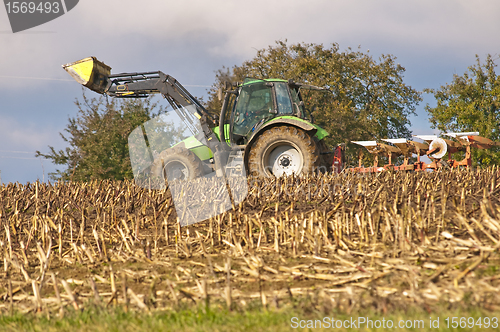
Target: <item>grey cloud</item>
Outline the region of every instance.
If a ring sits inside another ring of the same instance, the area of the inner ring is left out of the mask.
[[[450,49],[460,53],[482,53],[492,51],[500,45],[496,34],[500,29],[500,21],[493,16],[500,11],[500,4],[493,0],[476,2],[464,1],[370,1],[300,1],[274,2],[258,0],[250,3],[217,0],[209,1],[204,0],[175,2],[159,1],[138,2],[129,0],[89,0],[81,3],[72,11],[43,27],[58,32],[50,35],[0,35],[0,44],[9,45],[0,57],[0,72],[12,74],[13,69],[26,76],[26,71],[37,75],[63,77],[64,73],[56,73],[55,69],[60,63],[89,55],[107,54],[118,63],[133,56],[139,63],[143,59],[154,58],[161,45],[170,54],[185,54],[184,46],[196,45],[200,62],[219,57],[241,60],[249,58],[255,54],[255,49],[266,47],[278,39],[287,39],[291,42],[308,42],[323,43],[340,42],[342,47],[361,45],[365,48],[376,49],[383,53],[390,53],[392,49],[404,49],[415,54],[433,49],[436,53]],[[382,49],[384,45],[388,45],[388,52]],[[147,45],[140,40],[148,40]]]

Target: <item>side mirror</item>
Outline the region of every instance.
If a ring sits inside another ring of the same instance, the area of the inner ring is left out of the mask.
[[[233,85],[232,83],[228,81],[224,81],[222,86],[219,87],[217,93],[218,100],[221,101],[224,97],[224,92],[223,90],[227,91],[232,89]]]

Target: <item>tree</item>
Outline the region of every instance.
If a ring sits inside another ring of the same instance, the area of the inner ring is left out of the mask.
[[[500,77],[495,72],[495,64],[491,55],[487,56],[485,63],[481,63],[480,59],[476,54],[476,64],[470,67],[462,76],[454,75],[452,83],[442,86],[438,89],[425,89],[426,93],[433,93],[438,105],[434,107],[426,106],[433,127],[445,132],[455,131],[460,132],[478,131],[480,135],[497,141],[500,137]],[[476,165],[491,165],[500,163],[500,153],[498,148],[483,150],[473,149],[473,159]]]
[[[119,100],[113,99],[109,101],[104,97],[88,99],[84,94],[82,103],[77,99],[75,103],[78,109],[78,116],[70,119],[65,131],[69,136],[60,134],[64,141],[71,145],[63,150],[56,151],[53,147],[49,146],[50,154],[43,154],[37,150],[36,155],[50,160],[57,165],[63,165],[67,168],[51,174],[51,179],[59,180],[87,181],[97,179],[113,179],[120,180],[133,178],[128,148],[128,136],[135,128],[153,117],[156,106],[150,99],[141,100],[133,99]]]
[[[403,82],[404,67],[396,63],[396,57],[392,55],[383,55],[376,61],[371,55],[349,49],[340,52],[338,44],[332,44],[330,48],[326,48],[321,44],[299,44],[287,45],[286,41],[278,41],[275,46],[259,50],[254,58],[230,69],[225,67],[216,72],[216,80],[210,92],[208,104],[209,109],[220,110],[222,104],[217,98],[217,90],[227,81],[234,83],[242,80],[246,77],[291,79],[295,81],[329,88],[332,92],[302,91],[306,108],[311,110],[316,122],[330,133],[329,144],[347,143],[353,140],[374,140],[384,138],[409,138],[411,133],[409,129],[410,123],[408,116],[415,113],[415,109],[421,99],[420,93]]]

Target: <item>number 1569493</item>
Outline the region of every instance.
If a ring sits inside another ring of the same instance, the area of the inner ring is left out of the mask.
[[[464,328],[499,328],[499,322],[497,317],[481,317],[476,320],[472,317],[447,317],[445,320],[447,328],[459,328],[457,327]]]
[[[43,14],[43,13],[47,14],[51,13],[55,14],[59,13],[61,9],[60,6],[60,2],[41,2],[37,3],[33,2],[7,2],[5,4],[8,14],[32,14],[36,13]]]

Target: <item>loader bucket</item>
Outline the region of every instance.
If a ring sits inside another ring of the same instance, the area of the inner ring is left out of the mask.
[[[98,61],[95,57],[90,57],[71,63],[66,64],[62,66],[76,81],[91,90],[101,94],[105,93],[107,89],[111,68],[102,62]]]

